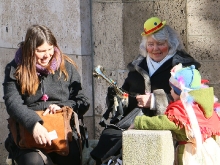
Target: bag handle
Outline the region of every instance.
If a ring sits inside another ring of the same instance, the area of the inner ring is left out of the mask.
[[[80,138],[81,140],[81,136],[79,126],[79,122],[77,113],[73,111],[74,120],[75,126],[75,127],[77,134],[78,138]]]
[[[72,114],[74,118],[74,127],[72,127],[73,135],[73,136],[75,139],[79,148],[80,154],[80,164],[82,165],[82,141],[80,132],[79,123],[78,114],[77,113],[73,111],[73,114]],[[74,137],[74,129],[75,130],[77,134],[77,138],[75,135]]]

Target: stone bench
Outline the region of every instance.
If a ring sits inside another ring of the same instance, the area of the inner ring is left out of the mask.
[[[165,131],[159,130],[161,131],[151,130],[128,130],[123,132],[122,145],[122,149],[123,165],[173,165],[174,161],[174,147],[172,137],[172,135],[170,131]]]
[[[128,130],[123,132],[122,141],[122,149],[123,165],[173,165],[174,163],[174,148],[173,144],[172,135],[170,131],[154,130]],[[220,147],[220,136],[215,136],[214,138],[219,145]]]

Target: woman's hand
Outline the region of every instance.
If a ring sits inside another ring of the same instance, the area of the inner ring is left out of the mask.
[[[151,93],[147,93],[144,95],[140,95],[136,96],[136,97],[138,104],[139,107],[149,108],[150,106],[151,97]]]
[[[33,130],[33,137],[35,141],[37,144],[46,145],[48,143],[50,146],[51,144],[51,140],[49,136],[48,132],[45,127],[38,122],[35,124],[35,126]]]
[[[60,110],[61,109],[58,105],[54,104],[50,104],[52,105],[48,105],[50,106],[47,108],[43,114],[43,116],[47,115],[49,112],[49,114],[53,114],[56,113],[56,110]]]

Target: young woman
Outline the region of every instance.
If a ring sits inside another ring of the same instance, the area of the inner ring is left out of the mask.
[[[54,36],[50,29],[44,26],[38,25],[34,25],[29,27],[26,34],[25,41],[20,43],[20,47],[16,53],[14,59],[5,67],[5,77],[3,85],[4,89],[4,98],[6,107],[8,114],[25,127],[29,132],[33,134],[33,137],[38,144],[51,144],[51,141],[49,137],[48,132],[41,124],[43,120],[33,111],[41,110],[45,110],[45,113],[54,113],[63,106],[68,106],[73,108],[75,112],[77,112],[80,117],[88,110],[89,106],[88,100],[81,91],[82,89],[79,74],[75,62],[62,53]],[[5,143],[6,148],[14,160],[16,161],[18,165],[44,165],[45,163],[42,157],[37,150],[29,149],[21,149],[16,146],[10,133]],[[53,162],[58,165],[63,165],[80,164],[80,155],[76,141],[73,140],[70,144],[70,151],[68,156],[63,156],[56,153],[50,153],[49,156]]]

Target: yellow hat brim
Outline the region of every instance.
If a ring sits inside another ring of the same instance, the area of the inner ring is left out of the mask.
[[[163,21],[162,24],[163,25],[150,33],[147,34],[144,32],[141,33],[142,36],[148,36],[158,31],[166,25],[166,21]]]

